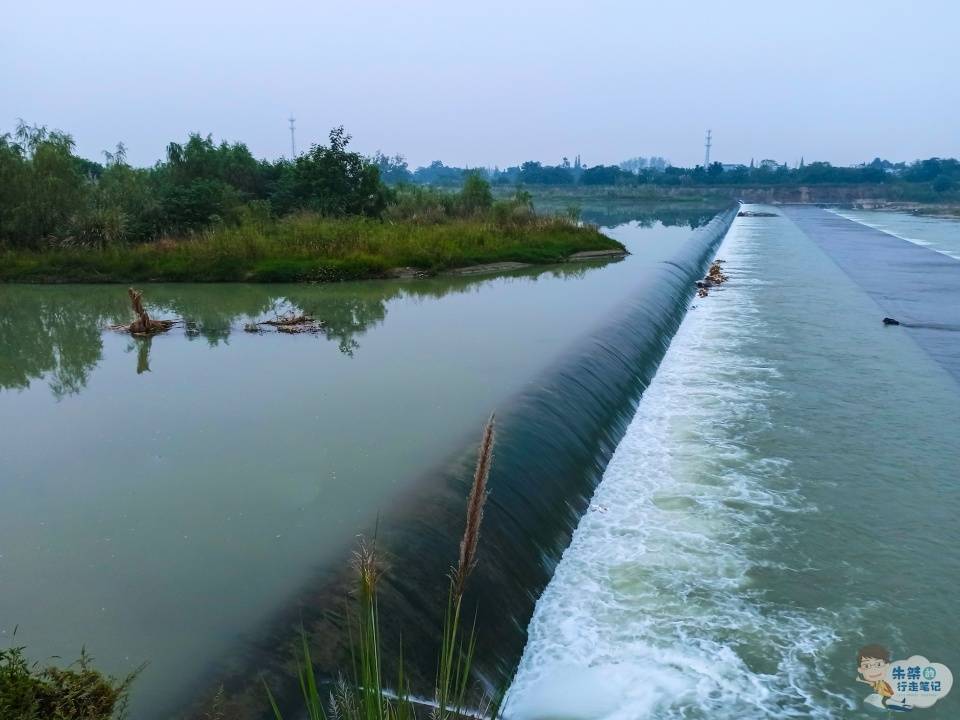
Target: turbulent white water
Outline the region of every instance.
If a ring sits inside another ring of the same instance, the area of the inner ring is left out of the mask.
[[[764,449],[756,434],[769,427],[768,406],[779,371],[770,360],[753,355],[752,340],[781,331],[763,320],[757,306],[769,289],[757,263],[756,244],[737,222],[719,251],[734,281],[693,304],[637,412],[532,619],[527,646],[507,701],[506,716],[512,720],[559,718],[605,718],[609,720],[648,718],[824,718],[834,716],[810,697],[820,651],[836,640],[835,618],[768,604],[751,582],[751,572],[777,572],[777,567],[757,567],[750,553],[773,537],[776,515],[814,510],[782,480],[791,462]]]

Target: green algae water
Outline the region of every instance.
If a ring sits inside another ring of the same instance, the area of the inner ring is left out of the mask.
[[[0,288],[0,628],[2,641],[26,644],[33,658],[74,658],[85,645],[105,670],[119,674],[149,662],[134,688],[133,717],[170,717],[215,683],[216,669],[250,653],[262,624],[301,597],[305,581],[332,564],[344,564],[362,532],[368,533],[434,468],[477,439],[483,422],[619,308],[636,286],[653,277],[691,234],[689,224],[627,223],[618,232],[633,254],[618,263],[559,266],[498,277],[310,286],[156,285],[142,288],[152,313],[185,321],[169,333],[143,342],[104,328],[129,317],[125,289],[119,286],[4,286]],[[243,326],[292,310],[306,312],[325,323],[316,335],[251,334]]]
[[[692,283],[726,227],[725,219],[698,239],[675,217],[624,223],[608,231],[633,252],[621,262],[531,270],[498,277],[316,286],[147,286],[146,298],[158,315],[184,319],[171,333],[143,343],[103,328],[128,316],[122,287],[0,287],[0,631],[39,658],[74,656],[84,644],[115,674],[149,661],[135,687],[133,718],[177,717],[225,681],[234,699],[230,719],[264,718],[262,671],[279,687],[300,622],[330,626],[324,577],[347,565],[358,536],[377,525],[392,559],[381,600],[390,611],[386,637],[402,632],[413,671],[431,680],[433,657],[416,653],[418,640],[432,647],[443,574],[455,558],[475,442],[488,413],[497,410],[501,431],[472,588],[483,631],[476,665],[494,687],[515,675],[507,707],[510,720],[562,718],[867,718],[865,685],[856,682],[857,649],[868,643],[884,643],[898,659],[916,653],[958,669],[960,639],[950,617],[960,568],[956,468],[960,466],[960,387],[950,369],[950,330],[885,327],[879,322],[891,297],[932,321],[952,311],[946,285],[932,302],[916,303],[902,266],[893,281],[875,261],[864,283],[852,243],[813,235],[821,227],[853,239],[858,225],[833,226],[814,210],[755,208],[778,216],[738,218],[719,249],[731,282],[691,303]],[[314,336],[243,333],[244,324],[296,310],[325,321]],[[932,718],[955,718],[959,699],[954,694],[923,713]]]
[[[960,570],[960,440],[960,384],[901,328],[883,326],[883,309],[816,243],[775,208],[751,208],[777,213],[775,218],[737,218],[719,251],[731,281],[695,302],[666,354],[534,614],[526,648],[507,703],[510,718],[709,719],[886,717],[885,713],[862,704],[871,689],[856,681],[859,647],[883,643],[897,660],[916,654],[960,669],[960,633],[953,618]],[[955,691],[932,708],[916,711],[919,717],[954,718],[960,714],[960,695]]]

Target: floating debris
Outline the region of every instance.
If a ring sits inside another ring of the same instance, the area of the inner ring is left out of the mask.
[[[697,292],[698,297],[703,298],[707,297],[710,288],[720,285],[727,281],[729,278],[722,270],[722,265],[726,262],[721,259],[716,259],[711,265],[706,276],[703,279],[696,282]]]
[[[294,326],[314,322],[313,318],[309,316],[301,314],[302,315],[292,315],[280,316],[272,320],[263,321],[262,324],[279,327],[282,326]]]
[[[144,308],[142,300],[142,292],[129,287],[128,292],[136,319],[132,323],[110,326],[114,330],[128,332],[135,336],[151,336],[168,330],[178,321],[172,320],[160,320],[152,319]]]
[[[244,326],[245,331],[253,333],[262,332],[262,325],[274,327],[277,332],[289,334],[310,333],[320,333],[325,326],[323,321],[304,314],[298,315],[292,314],[256,323],[249,323]]]
[[[737,217],[778,217],[778,213],[774,213],[759,211],[751,211],[747,210],[738,212]]]
[[[901,323],[897,320],[893,318],[888,317],[884,317],[882,321],[884,325],[900,325]]]

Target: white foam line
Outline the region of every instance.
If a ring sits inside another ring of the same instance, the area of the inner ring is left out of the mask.
[[[864,219],[849,215],[837,209],[828,208],[829,211],[839,216],[862,225],[872,228],[911,243],[925,247],[954,259],[960,260],[960,253],[939,247],[934,243],[924,239],[905,236],[892,231],[889,226],[878,223],[872,223]]]
[[[746,577],[752,563],[750,551],[773,528],[770,513],[805,510],[798,496],[772,490],[770,480],[789,470],[789,460],[756,452],[749,435],[770,422],[767,405],[778,370],[760,357],[751,357],[750,338],[774,330],[764,327],[754,300],[764,284],[746,240],[749,224],[737,220],[720,249],[732,281],[695,305],[681,326],[606,471],[590,506],[537,606],[530,625],[528,643],[506,702],[506,716],[511,720],[602,718],[610,720],[649,718],[830,717],[810,704],[808,670],[799,658],[834,641],[831,627],[797,613],[764,608]],[[753,670],[738,650],[743,645],[778,654],[776,670],[766,674]]]

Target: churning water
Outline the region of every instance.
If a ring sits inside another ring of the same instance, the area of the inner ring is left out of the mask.
[[[960,458],[960,385],[904,332],[882,326],[880,308],[803,232],[783,216],[737,219],[719,251],[731,282],[696,302],[672,342],[534,614],[524,655],[508,698],[508,718],[704,719],[860,717],[861,685],[855,682],[857,648],[872,641],[887,644],[898,658],[917,653],[960,664],[953,597],[960,572],[959,492],[956,481]],[[960,701],[949,697],[927,712],[929,717],[955,718]]]

